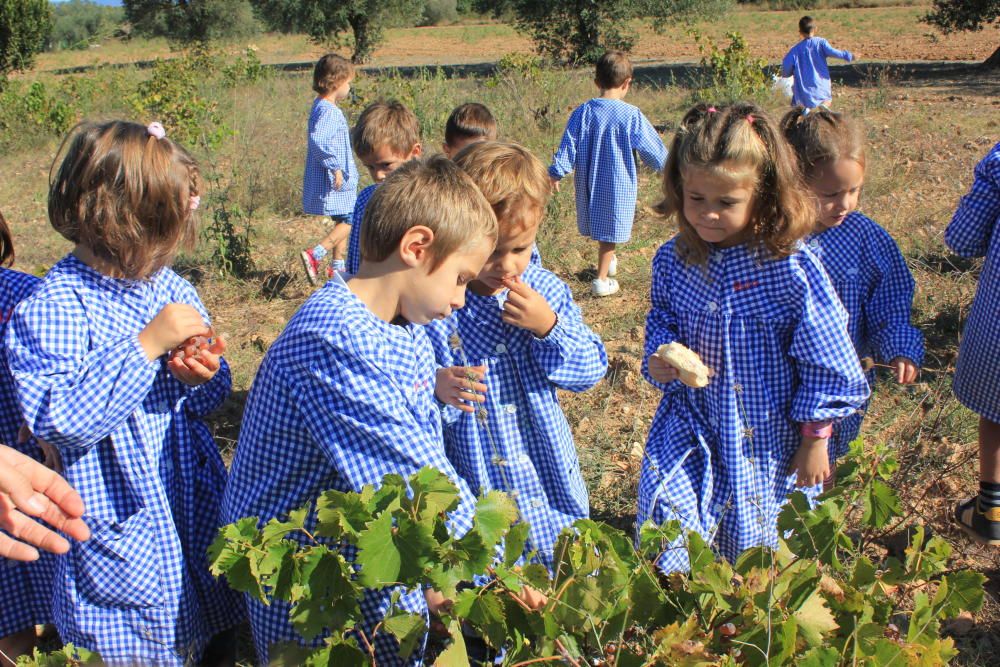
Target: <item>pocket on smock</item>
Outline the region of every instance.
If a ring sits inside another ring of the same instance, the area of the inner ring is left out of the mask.
[[[86,519],[92,530],[91,539],[77,546],[76,566],[78,590],[85,599],[95,605],[120,608],[143,608],[161,605],[164,600],[158,559],[155,546],[155,534],[147,511],[143,508],[122,522],[90,518]]]

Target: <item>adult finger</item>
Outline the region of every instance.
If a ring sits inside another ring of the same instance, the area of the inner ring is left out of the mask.
[[[26,544],[16,541],[0,532],[0,560],[9,560],[30,562],[38,559],[39,555],[38,551],[34,548]]]
[[[34,546],[55,553],[64,553],[69,550],[69,544],[63,537],[19,511],[9,497],[0,496],[0,527],[6,531],[14,541]],[[37,552],[31,558],[31,553],[17,548],[13,545],[7,546],[14,551],[15,555],[6,557],[17,559],[27,558],[33,561],[37,556]]]

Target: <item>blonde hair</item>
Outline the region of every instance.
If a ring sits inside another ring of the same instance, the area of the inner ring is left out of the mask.
[[[551,191],[548,173],[541,161],[529,151],[518,144],[487,141],[470,144],[463,148],[454,158],[455,163],[470,176],[491,206],[497,218],[499,226],[506,231],[526,227],[539,221],[545,209]]]
[[[408,156],[421,139],[421,134],[419,122],[415,114],[397,100],[375,102],[364,109],[351,132],[351,141],[356,154],[363,158],[384,147],[390,147],[398,156]]]
[[[170,263],[181,248],[192,246],[196,237],[196,220],[191,199],[200,195],[200,176],[197,164],[184,148],[166,137],[157,139],[143,125],[124,121],[111,121],[102,123],[81,123],[70,131],[56,155],[56,160],[68,140],[69,146],[54,178],[50,168],[48,206],[50,224],[66,239],[84,246],[126,278],[146,278]]]
[[[631,78],[633,74],[633,68],[627,54],[623,51],[613,50],[603,54],[596,64],[595,81],[600,89],[607,90],[617,88],[624,84],[626,80]]]
[[[770,118],[757,106],[747,103],[736,103],[729,106],[696,105],[686,113],[672,141],[663,175],[663,199],[654,209],[662,215],[676,219],[680,231],[676,247],[680,257],[689,264],[705,264],[710,248],[685,217],[683,211],[684,198],[683,189],[684,172],[691,168],[701,168],[751,185],[753,197],[750,213],[751,243],[762,247],[774,258],[787,256],[795,252],[799,241],[812,230],[815,209],[799,177],[794,155]]]
[[[799,167],[804,178],[808,180],[813,177],[818,167],[844,159],[851,160],[859,164],[863,170],[865,166],[865,141],[863,129],[860,124],[845,114],[822,109],[815,110],[805,114],[805,107],[799,106],[786,113],[781,122],[781,129],[784,136],[797,155]]]
[[[355,76],[355,65],[349,60],[337,54],[328,53],[319,59],[314,68],[312,89],[320,95],[325,95],[337,89],[346,81]]]
[[[486,237],[494,244],[497,236],[497,220],[490,206],[471,178],[448,158],[439,155],[426,159],[411,160],[394,171],[376,190],[366,208],[362,224],[360,244],[363,262],[381,262],[390,257],[397,249],[405,233],[414,226],[426,226],[435,233],[431,248],[434,259],[432,270],[437,268],[448,256],[470,243]]]

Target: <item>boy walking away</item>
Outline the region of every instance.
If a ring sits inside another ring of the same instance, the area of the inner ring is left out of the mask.
[[[632,83],[632,66],[626,54],[620,51],[608,51],[597,62],[595,82],[600,91],[600,97],[592,99],[575,109],[571,116],[549,171],[553,186],[558,189],[559,180],[573,171],[578,231],[598,242],[597,276],[591,285],[594,296],[608,296],[618,291],[616,245],[630,240],[638,190],[635,151],[650,168],[661,172],[666,159],[666,148],[654,128],[638,108],[623,101]]]
[[[466,145],[479,141],[495,141],[497,137],[497,124],[493,115],[485,105],[473,102],[460,105],[454,109],[447,120],[442,151],[447,157],[452,158]]]
[[[408,476],[429,465],[445,473],[459,488],[460,504],[450,517],[452,531],[460,536],[470,529],[475,499],[445,455],[439,410],[433,396],[434,355],[423,325],[464,305],[466,284],[475,278],[493,250],[496,237],[496,217],[470,178],[443,156],[423,162],[410,162],[378,188],[367,211],[361,237],[364,261],[358,274],[346,280],[339,272],[306,301],[265,356],[249,395],[237,451],[221,509],[224,524],[254,515],[262,525],[314,500],[327,489],[358,492],[366,484],[378,485],[386,473]],[[398,644],[379,624],[398,589],[369,590],[360,602],[365,618],[353,631],[366,636],[359,643],[373,646],[373,661],[381,666],[402,665]],[[247,597],[258,664],[271,664],[268,651],[274,642],[288,640],[306,643],[289,622],[289,604],[273,599],[269,606]],[[395,606],[411,612],[426,613],[425,595],[418,591],[402,595]],[[419,664],[423,651],[418,647],[408,664]]]
[[[351,276],[358,272],[361,262],[361,231],[367,205],[380,183],[390,174],[407,162],[420,156],[422,151],[419,121],[410,109],[396,101],[373,103],[363,110],[351,134],[351,139],[358,157],[374,182],[359,194],[353,213],[347,252],[346,273]]]
[[[329,216],[333,224],[331,231],[314,247],[301,251],[301,258],[308,277],[314,285],[318,282],[321,261],[329,254],[332,259],[329,273],[344,269],[344,247],[350,231],[350,218],[357,198],[358,172],[353,159],[347,119],[336,104],[350,95],[350,86],[355,77],[354,65],[348,60],[335,54],[327,54],[318,61],[314,70],[313,89],[317,94],[309,117],[307,152],[303,183],[303,209],[306,214]]]
[[[830,106],[832,99],[830,74],[825,59],[831,57],[851,62],[855,59],[850,51],[834,49],[826,39],[815,36],[816,28],[816,20],[809,16],[803,16],[799,22],[799,30],[801,41],[787,53],[782,62],[782,76],[794,76],[792,106],[800,105],[809,110],[822,106]]]

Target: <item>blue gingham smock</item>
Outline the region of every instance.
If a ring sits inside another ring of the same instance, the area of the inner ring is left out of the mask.
[[[814,234],[806,245],[820,260],[830,277],[838,296],[848,315],[848,330],[859,359],[870,356],[877,362],[887,364],[896,357],[905,357],[919,367],[923,364],[924,348],[923,334],[911,322],[912,303],[915,284],[906,262],[894,240],[882,227],[861,213],[851,212],[840,225]],[[867,402],[856,413],[837,423],[829,443],[830,461],[834,462],[847,453],[850,444],[858,435],[867,406]],[[870,385],[874,384],[875,374],[874,369],[866,375]]]
[[[658,172],[663,169],[667,155],[665,146],[654,128],[637,107],[620,100],[593,98],[573,111],[548,173],[554,178],[561,179],[573,171],[578,228],[579,233],[597,241],[623,243],[629,240],[634,219],[638,192],[637,167],[633,151],[637,151],[640,157],[649,167]]]
[[[782,76],[794,76],[792,105],[801,105],[808,109],[812,109],[832,99],[831,81],[826,59],[832,57],[852,62],[854,58],[850,51],[834,49],[825,38],[811,37],[800,41],[788,51],[782,62]]]
[[[776,518],[789,493],[795,488],[795,474],[787,474],[790,461],[801,442],[798,423],[841,419],[855,412],[869,396],[868,386],[847,332],[847,317],[820,262],[806,249],[782,259],[760,261],[756,252],[743,246],[711,250],[707,266],[688,266],[676,255],[674,240],[661,247],[653,261],[651,308],[647,318],[643,374],[665,393],[651,424],[639,485],[637,527],[649,518],[658,523],[678,519],[684,529],[697,531],[727,559],[733,560],[745,549],[759,545],[777,546]],[[648,358],[660,345],[676,340],[691,348],[715,374],[707,388],[692,389],[677,381],[662,386],[648,376]],[[665,572],[688,569],[688,559],[682,538],[668,547],[657,563]]]
[[[262,523],[305,505],[329,489],[358,492],[366,484],[379,484],[386,473],[408,477],[424,466],[434,466],[458,484],[461,504],[449,517],[453,534],[462,535],[471,527],[475,500],[444,454],[439,408],[433,396],[435,369],[433,353],[422,326],[397,326],[378,319],[350,290],[339,273],[307,300],[266,354],[250,392],[236,454],[223,504],[223,522],[228,523],[253,515]],[[266,665],[269,646],[276,641],[301,640],[288,620],[289,606],[278,600],[267,606],[252,600],[248,603],[258,659]],[[391,589],[369,592],[361,602],[367,636],[388,608]],[[378,665],[420,664],[420,647],[407,663],[398,657],[398,643],[384,631],[378,632],[375,643]],[[427,611],[422,593],[417,590],[402,597],[398,606],[420,614]],[[315,510],[308,521],[315,525]]]
[[[366,207],[376,189],[378,184],[372,184],[361,191],[357,199],[352,216],[352,221],[346,258],[346,274],[355,275],[360,267],[361,259],[361,250],[360,246],[361,228]]]
[[[217,530],[216,511],[225,481],[225,469],[213,438],[199,419],[219,406],[231,390],[230,373],[225,364],[212,380],[198,387],[185,386],[167,370],[164,357],[149,362],[138,341],[138,334],[167,303],[187,303],[209,318],[194,288],[170,269],[162,269],[145,282],[107,278],[69,254],[52,268],[39,288],[17,307],[7,333],[8,355],[24,418],[34,434],[59,449],[66,479],[82,496],[92,539],[73,544],[69,554],[58,560],[52,605],[53,620],[63,641],[97,651],[109,664],[181,665],[195,657],[212,634],[240,622],[240,598],[209,574],[206,550]]]
[[[307,150],[303,181],[303,209],[306,214],[339,216],[350,216],[355,204],[359,175],[352,153],[348,123],[342,111],[332,102],[317,98],[313,104],[308,123]],[[334,189],[336,170],[341,170],[343,179],[340,190]]]
[[[953,385],[955,395],[963,405],[992,422],[1000,424],[1000,319],[1000,143],[976,166],[974,182],[970,190],[962,199],[945,233],[945,241],[954,252],[965,257],[986,257],[979,279],[976,293],[962,336]]]
[[[501,317],[508,290],[489,297],[467,292],[466,305],[446,320],[433,322],[427,326],[439,366],[487,366],[485,402],[486,424],[477,416],[450,406],[443,406],[445,446],[450,460],[475,493],[499,490],[514,494],[523,519],[530,524],[530,538],[524,553],[537,549],[540,561],[550,568],[555,540],[563,528],[589,515],[589,498],[580,470],[572,433],[558,401],[557,389],[581,392],[593,387],[607,372],[607,357],[602,340],[587,327],[568,287],[558,277],[546,270],[530,264],[520,279],[541,294],[557,314],[557,324],[545,338],[539,339],[532,332],[504,323]]]
[[[57,556],[40,551],[40,559],[29,563],[0,560],[0,638],[42,624],[51,622],[52,579]],[[6,347],[0,344],[0,442],[38,460],[42,460],[42,453],[33,440],[23,444],[17,444],[17,436],[22,423],[14,382],[8,368]],[[33,291],[41,281],[38,277],[0,267],[0,340],[3,336],[16,305]]]

